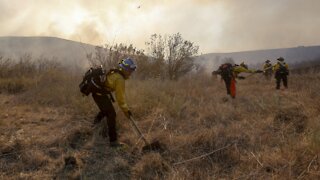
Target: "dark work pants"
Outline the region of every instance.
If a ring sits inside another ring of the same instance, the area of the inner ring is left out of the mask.
[[[283,84],[285,88],[288,88],[288,84],[287,75],[285,74],[278,74],[274,77],[276,78],[276,89],[280,89],[281,80],[282,82],[283,80]]]
[[[227,94],[230,95],[231,93],[231,89],[230,91],[231,85],[231,79],[233,79],[229,76],[224,76],[222,77],[225,83],[226,88],[227,90]]]
[[[98,107],[99,107],[100,111],[96,117],[95,121],[101,121],[105,116],[106,118],[106,122],[107,123],[103,122],[103,133],[105,133],[108,128],[108,133],[110,142],[112,142],[117,141],[116,122],[116,113],[111,100],[110,99],[108,95],[100,95],[92,94],[92,96],[94,100]],[[106,134],[103,134],[103,136],[106,136]]]

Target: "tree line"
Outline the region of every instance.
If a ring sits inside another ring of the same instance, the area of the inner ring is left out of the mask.
[[[87,54],[87,58],[91,66],[97,66],[102,65],[105,69],[109,69],[116,66],[120,59],[124,58],[129,57],[133,58],[136,62],[139,69],[136,74],[139,78],[157,78],[175,80],[186,74],[196,67],[194,61],[193,57],[198,53],[199,47],[192,42],[184,39],[183,38],[180,33],[175,33],[177,34],[163,36],[158,34],[151,35],[150,39],[145,43],[147,48],[144,50],[138,49],[131,44],[127,45],[121,43],[119,44],[100,46],[96,46],[94,53]]]

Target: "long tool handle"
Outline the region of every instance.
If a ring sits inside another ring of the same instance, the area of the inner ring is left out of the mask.
[[[129,117],[129,118],[131,121],[135,129],[139,134],[145,143],[145,144],[149,145],[149,142],[147,141],[142,133],[135,122],[132,116]]]

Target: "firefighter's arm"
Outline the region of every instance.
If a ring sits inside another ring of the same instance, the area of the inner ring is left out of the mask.
[[[268,69],[268,65],[267,67],[266,63],[263,67],[264,70]]]
[[[117,102],[119,106],[125,114],[127,116],[129,113],[130,112],[128,106],[126,102],[125,95],[125,80],[123,79],[117,78],[116,82],[115,83],[115,94]]]
[[[233,68],[233,73],[236,75],[242,72],[241,70],[243,69],[239,66],[237,66]]]
[[[221,74],[221,71],[219,70],[215,70],[217,71],[212,71],[212,75],[217,75]]]
[[[240,66],[238,67],[238,71],[239,73],[244,72],[249,73],[253,73],[256,71],[254,70],[247,69],[245,68]]]
[[[263,71],[266,71],[271,69],[272,71],[273,67],[272,65],[270,66],[266,65],[263,67]]]

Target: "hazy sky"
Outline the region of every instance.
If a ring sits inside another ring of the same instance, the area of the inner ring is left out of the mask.
[[[149,38],[151,34],[172,34],[180,32],[184,38],[191,41],[200,46],[200,53],[219,52],[229,52],[260,49],[264,49],[314,45],[320,45],[320,0],[0,0],[0,36],[54,36],[96,45],[111,44],[116,42],[131,43],[140,48],[144,48],[144,44]]]

